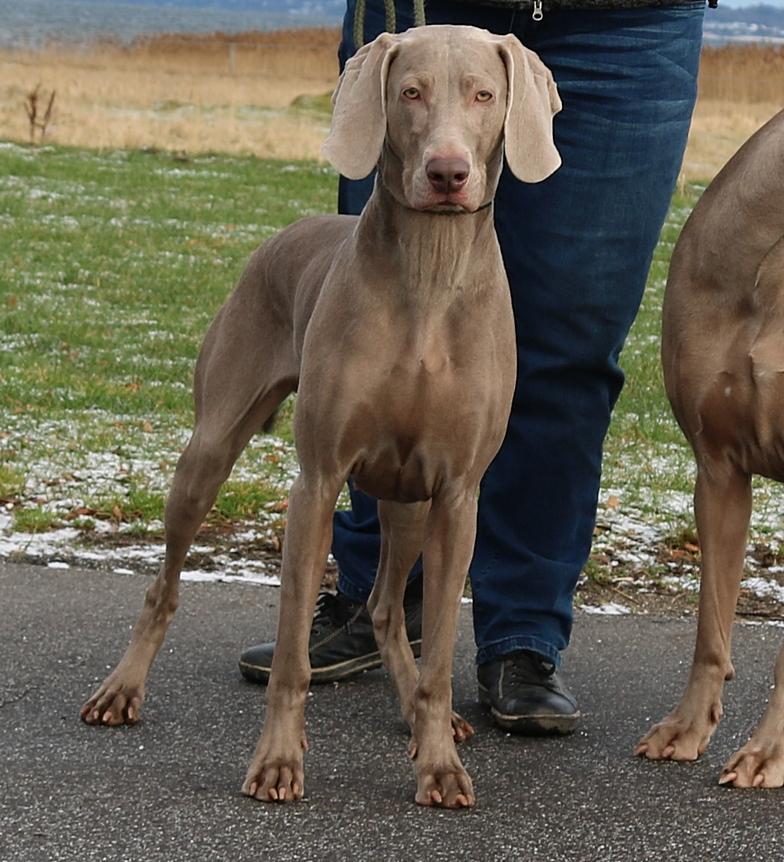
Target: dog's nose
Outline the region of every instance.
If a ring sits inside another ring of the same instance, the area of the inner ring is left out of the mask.
[[[460,191],[468,180],[470,169],[469,165],[465,160],[458,158],[433,158],[428,161],[426,168],[426,174],[431,185],[435,191],[441,194],[450,194]]]

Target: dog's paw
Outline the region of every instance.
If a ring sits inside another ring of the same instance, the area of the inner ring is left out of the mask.
[[[740,788],[776,788],[784,786],[784,741],[779,738],[759,738],[755,735],[737,752],[730,759],[724,767],[718,783]]]
[[[442,767],[417,768],[417,786],[415,799],[416,803],[423,806],[456,809],[473,807],[476,801],[471,778],[459,762]]]
[[[140,711],[144,696],[143,686],[137,683],[132,683],[124,679],[122,675],[116,672],[109,675],[81,708],[80,715],[85,724],[115,726],[126,724],[132,725],[140,721]]]
[[[270,754],[257,754],[253,759],[248,769],[242,788],[242,794],[266,802],[291,802],[300,800],[304,794],[304,773],[302,752],[306,746],[304,742],[299,751],[276,755]]]
[[[650,731],[640,740],[635,749],[635,755],[652,760],[670,760],[684,762],[697,760],[705,751],[721,717],[721,706],[714,706],[704,715],[696,716],[680,715],[677,710],[652,727]]]
[[[465,741],[474,735],[475,731],[472,725],[453,710],[451,720],[454,743],[460,743]]]

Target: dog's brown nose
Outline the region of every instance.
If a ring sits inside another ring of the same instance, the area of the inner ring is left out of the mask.
[[[458,158],[434,158],[427,161],[426,172],[429,182],[436,192],[443,194],[450,194],[460,191],[468,180],[470,169],[469,165],[465,160]]]

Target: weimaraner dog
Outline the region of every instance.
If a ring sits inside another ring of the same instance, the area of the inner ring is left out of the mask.
[[[703,195],[684,228],[673,255],[664,302],[662,351],[666,388],[677,419],[694,450],[698,468],[695,496],[695,510],[702,555],[702,578],[696,648],[688,685],[680,704],[639,742],[636,752],[650,759],[695,760],[705,750],[722,714],[723,683],[735,675],[730,654],[731,631],[743,568],[751,509],[751,477],[754,473],[784,481],[784,192],[784,114],[780,112],[739,150]],[[784,649],[775,667],[775,687],[764,716],[748,742],[727,762],[718,781],[740,787],[778,787],[784,785]]]
[[[259,800],[293,801],[303,796],[304,706],[309,682],[308,633],[331,539],[331,522],[336,499],[347,478],[379,499],[382,545],[378,576],[369,604],[381,655],[392,677],[411,736],[418,804],[456,808],[474,804],[473,786],[454,745],[474,731],[451,711],[451,677],[459,600],[474,546],[478,484],[504,437],[515,380],[515,333],[508,285],[494,229],[492,201],[505,156],[513,175],[525,182],[541,182],[561,164],[552,136],[552,118],[561,106],[551,74],[536,56],[511,36],[498,37],[472,27],[434,26],[376,38],[348,63],[335,94],[333,124],[323,153],[344,176],[361,179],[379,165],[374,192],[361,216],[308,217],[288,227],[259,248],[206,335],[195,373],[196,430],[177,465],[165,513],[166,554],[121,662],[80,710],[87,723],[113,725],[137,722],[147,674],[177,606],[179,575],[191,541],[247,440],[268,423],[284,397],[297,389],[294,428],[301,471],[291,489],[282,566],[279,623],[264,726],[241,791]],[[406,577],[421,551],[425,557],[422,665],[419,673],[405,635],[402,599]]]

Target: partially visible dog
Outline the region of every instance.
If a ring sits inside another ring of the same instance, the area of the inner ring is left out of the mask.
[[[473,730],[451,711],[451,675],[459,600],[473,550],[478,486],[505,433],[515,380],[515,333],[508,285],[493,225],[492,202],[504,158],[517,178],[531,183],[544,179],[561,164],[552,138],[552,118],[561,106],[550,71],[512,36],[498,37],[471,27],[433,26],[378,38],[349,61],[335,95],[333,126],[324,152],[340,173],[356,179],[379,166],[374,193],[360,217],[334,216],[303,219],[261,246],[208,331],[195,372],[196,427],[177,467],[166,509],[166,556],[121,662],[81,709],[87,723],[114,725],[137,721],[148,671],[176,608],[179,576],[189,545],[240,452],[290,392],[298,390],[294,426],[301,471],[291,490],[283,561],[279,625],[264,728],[243,785],[243,792],[260,800],[294,801],[303,795],[304,707],[309,680],[308,633],[330,543],[333,508],[347,477],[378,499],[383,542],[378,576],[369,604],[380,651],[394,682],[411,736],[419,804],[449,807],[472,806],[475,792],[454,745]],[[423,661],[419,673],[405,634],[402,600],[406,577],[421,551],[424,557]]]
[[[721,717],[723,684],[735,675],[730,655],[731,632],[744,562],[751,509],[751,477],[753,473],[784,481],[784,115],[781,111],[740,149],[703,195],[684,228],[673,255],[664,303],[662,352],[666,389],[677,419],[694,450],[698,471],[695,493],[695,511],[701,548],[702,578],[696,648],[688,685],[680,704],[641,740],[636,752],[650,759],[693,760],[703,753]],[[775,687],[763,717],[750,739],[726,764],[718,781],[740,787],[778,787],[784,785],[784,649],[775,667]]]

